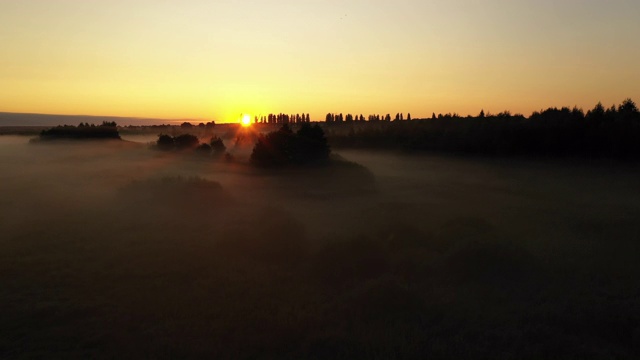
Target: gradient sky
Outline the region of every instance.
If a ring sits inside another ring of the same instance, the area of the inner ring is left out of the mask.
[[[410,112],[414,118],[449,112],[476,114],[482,109],[496,113],[505,109],[526,114],[551,106],[575,106],[590,108],[601,100],[607,107],[630,97],[640,102],[640,0],[386,0],[258,0],[253,1],[211,0],[108,0],[0,0],[0,111],[175,118],[213,119],[220,122],[235,121],[240,113],[265,114],[270,112],[311,113],[312,119],[321,120],[328,111],[360,114]]]

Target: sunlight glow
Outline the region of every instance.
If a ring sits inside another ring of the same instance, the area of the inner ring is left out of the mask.
[[[242,126],[247,127],[251,125],[251,116],[248,114],[244,114],[242,117],[241,122]]]
[[[640,32],[640,1],[624,0],[596,1],[487,0],[483,1],[414,0],[394,1],[152,1],[0,0],[0,80],[0,112],[103,115],[163,119],[205,119],[223,123],[242,123],[238,114],[307,113],[315,120],[322,120],[327,113],[355,113],[365,115],[411,113],[413,118],[426,118],[439,113],[478,114],[482,109],[496,113],[506,110],[526,115],[550,106],[591,107],[599,101],[608,106],[640,93],[640,48],[634,45]]]

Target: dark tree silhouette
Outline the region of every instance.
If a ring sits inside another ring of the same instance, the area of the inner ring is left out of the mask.
[[[210,155],[212,151],[212,147],[209,144],[203,143],[199,145],[198,145],[195,150],[199,153],[205,155]]]
[[[296,133],[295,146],[293,154],[293,161],[300,164],[317,162],[327,160],[330,154],[330,150],[323,130],[317,124],[313,126],[305,122]]]
[[[70,139],[77,140],[100,139],[121,139],[115,122],[103,122],[103,124],[99,126],[92,125],[82,123],[77,126],[64,125],[41,131],[39,139],[42,140]]]
[[[210,146],[213,151],[214,155],[220,155],[224,154],[226,150],[226,146],[224,144],[222,139],[216,136],[215,136],[211,138],[210,142]]]
[[[331,123],[334,122],[334,115],[330,113],[328,113],[325,118],[325,120],[327,123]]]
[[[618,109],[618,112],[624,116],[627,115],[637,115],[639,111],[634,101],[633,101],[629,98],[625,100],[624,100]]]
[[[162,150],[167,151],[173,150],[175,147],[174,138],[169,135],[162,134],[158,136],[157,145],[158,149]]]
[[[635,103],[630,99],[626,99],[618,106],[605,107],[600,103],[586,113],[578,107],[549,108],[532,114],[528,117],[506,111],[493,115],[482,110],[477,117],[462,117],[456,113],[438,114],[433,113],[430,120],[397,121],[379,124],[373,123],[356,127],[350,127],[343,130],[333,129],[329,134],[329,142],[334,146],[402,149],[406,151],[437,151],[461,153],[473,153],[497,155],[570,156],[605,157],[614,158],[640,158],[640,111]],[[370,121],[374,121],[375,117],[370,115]],[[399,112],[395,118],[401,120]]]
[[[259,136],[252,152],[251,158],[251,162],[260,166],[280,166],[290,164],[293,158],[293,148],[294,136],[290,128],[285,123],[278,131],[267,133],[269,134]]]
[[[184,134],[174,137],[174,141],[176,149],[181,150],[192,148],[195,148],[198,144],[199,142],[197,137],[193,135],[189,134]]]
[[[330,151],[324,132],[317,124],[313,126],[304,122],[298,132],[294,134],[290,128],[285,124],[277,131],[259,136],[256,143],[251,156],[251,162],[256,165],[261,166],[274,166],[299,165],[322,162],[328,159]]]

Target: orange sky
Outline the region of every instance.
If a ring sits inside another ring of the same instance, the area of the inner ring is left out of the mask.
[[[481,108],[495,113],[507,109],[527,115],[546,106],[578,106],[590,109],[598,100],[609,106],[630,97],[640,101],[640,21],[640,2],[628,0],[564,0],[406,1],[356,0],[192,1],[4,0],[0,4],[0,112],[22,112],[204,119],[221,122],[236,121],[241,113],[257,115],[273,112],[310,113],[313,120],[321,120],[328,111],[360,114],[410,112],[414,118],[449,112],[477,114]]]

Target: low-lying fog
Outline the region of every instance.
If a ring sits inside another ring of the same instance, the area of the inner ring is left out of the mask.
[[[256,170],[246,163],[250,148],[235,149],[227,143],[236,160],[231,162],[186,154],[170,154],[152,150],[145,144],[155,138],[128,137],[132,142],[89,142],[29,145],[27,137],[0,136],[0,358],[45,357],[380,358],[536,358],[633,357],[640,354],[640,252],[640,194],[638,165],[605,161],[496,159],[333,150],[355,164],[281,171]]]

